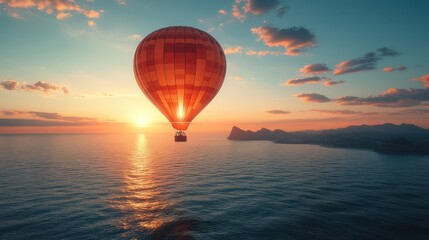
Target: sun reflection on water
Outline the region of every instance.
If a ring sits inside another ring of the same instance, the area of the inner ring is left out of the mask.
[[[171,204],[164,200],[165,198],[161,190],[163,183],[160,179],[156,177],[156,173],[151,166],[151,160],[150,152],[147,145],[147,140],[145,134],[139,134],[136,140],[135,150],[129,159],[129,166],[125,172],[123,189],[121,189],[121,195],[117,200],[112,203],[114,208],[118,209],[123,212],[125,217],[121,219],[120,227],[124,230],[135,232],[151,232],[172,219],[166,215],[166,210]]]

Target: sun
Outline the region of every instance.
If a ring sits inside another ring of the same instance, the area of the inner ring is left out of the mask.
[[[145,117],[141,117],[141,118],[136,119],[134,123],[136,126],[141,128],[148,127],[150,123],[149,119]]]

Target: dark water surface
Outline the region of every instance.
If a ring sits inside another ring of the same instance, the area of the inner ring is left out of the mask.
[[[381,155],[373,152],[341,149],[332,149],[308,145],[285,145],[259,141],[243,142],[228,141],[223,137],[205,137],[191,136],[189,143],[174,143],[171,136],[160,137],[139,135],[0,135],[0,239],[423,239],[429,239],[429,157]]]

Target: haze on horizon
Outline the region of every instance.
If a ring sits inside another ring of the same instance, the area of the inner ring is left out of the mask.
[[[177,25],[192,26],[203,30],[215,37],[224,49],[227,59],[227,72],[223,87],[215,98],[194,120],[189,128],[190,132],[227,132],[235,125],[245,129],[276,128],[287,130],[320,129],[344,127],[350,125],[392,123],[410,123],[429,129],[429,65],[427,55],[429,51],[429,33],[427,29],[429,2],[423,0],[407,1],[328,1],[232,0],[228,1],[190,0],[185,4],[177,1],[95,0],[43,0],[0,0],[0,103],[0,133],[69,132],[110,132],[135,131],[136,125],[146,132],[174,132],[169,123],[140,91],[133,74],[132,64],[135,48],[146,35],[160,28]]]

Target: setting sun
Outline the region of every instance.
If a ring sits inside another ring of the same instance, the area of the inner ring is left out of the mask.
[[[137,118],[134,122],[135,126],[139,127],[140,128],[148,127],[150,124],[150,120],[146,117],[139,117],[141,118]]]

